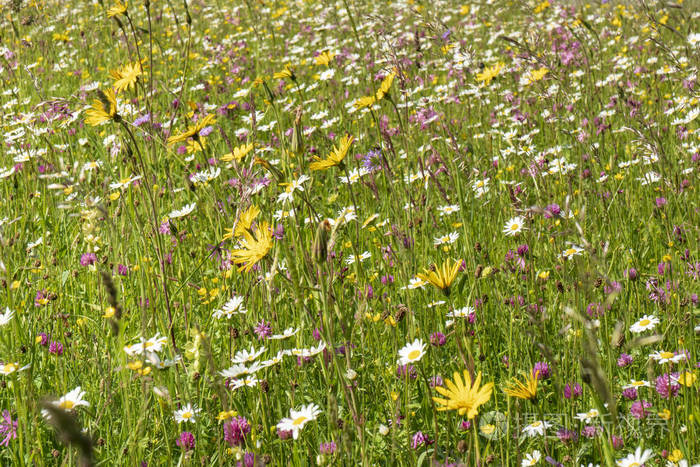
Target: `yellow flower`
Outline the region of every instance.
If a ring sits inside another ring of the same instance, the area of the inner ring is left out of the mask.
[[[234,411],[235,410],[232,410],[228,411],[221,411],[216,418],[216,419],[221,421],[226,420],[230,418],[232,418],[238,415],[238,412]]]
[[[233,237],[239,237],[243,236],[245,232],[251,229],[252,223],[257,216],[260,212],[260,209],[256,205],[251,205],[247,210],[240,214],[239,218],[237,222],[233,228],[229,229],[224,229],[227,231],[223,237],[223,241]]]
[[[504,393],[509,396],[527,400],[533,400],[536,398],[537,394],[538,379],[537,378],[539,371],[538,371],[525,377],[522,382],[517,379],[513,379],[513,381],[508,387],[503,389]]]
[[[324,51],[324,52],[315,57],[315,64],[320,66],[324,65],[328,66],[331,60],[334,58],[335,54],[332,53],[328,51]]]
[[[490,84],[492,79],[499,75],[505,64],[499,62],[495,65],[493,67],[485,68],[481,73],[477,73],[476,80],[482,82],[486,85]]]
[[[370,107],[375,104],[377,99],[374,95],[369,95],[371,96],[365,96],[357,100],[354,104],[355,108],[359,110],[365,107]]]
[[[249,143],[247,144],[238,146],[233,149],[233,152],[226,154],[220,158],[221,161],[228,162],[232,160],[240,161],[244,157],[253,149],[253,143]]]
[[[426,281],[443,290],[448,289],[456,277],[463,260],[453,261],[449,259],[444,262],[440,268],[437,267],[435,271],[427,269],[422,273],[415,275],[420,279]]]
[[[191,137],[196,140],[198,140],[200,131],[210,124],[214,122],[214,115],[209,114],[199,120],[193,125],[189,126],[187,130],[179,134],[174,135],[168,138],[167,143],[171,145],[178,142],[184,141]]]
[[[238,269],[239,272],[249,272],[255,264],[261,260],[270,250],[272,246],[272,236],[271,231],[267,222],[263,222],[258,226],[255,237],[249,229],[243,232],[244,239],[242,240],[243,248],[232,251],[231,256],[232,260],[236,263],[244,263]]]
[[[132,63],[128,63],[119,69],[112,70],[110,74],[115,81],[114,86],[116,92],[118,93],[126,89],[135,89],[135,84],[139,78],[144,73],[140,62],[134,62]]]
[[[346,135],[341,139],[339,147],[334,147],[332,152],[328,155],[326,159],[321,159],[315,156],[315,161],[308,166],[312,170],[324,170],[340,164],[346,156],[351,145],[354,140],[354,136]]]
[[[113,89],[109,89],[105,91],[98,90],[98,98],[93,100],[92,108],[86,111],[88,117],[85,119],[85,123],[91,126],[96,126],[106,121],[113,120],[117,122],[121,121],[121,117],[117,113],[117,106],[116,97]]]
[[[281,72],[274,73],[273,78],[274,79],[281,79],[290,78],[295,81],[296,77],[293,70],[292,69],[288,63]]]
[[[381,84],[379,89],[376,94],[376,101],[381,100],[389,91],[397,72],[392,72],[384,78]]]
[[[687,387],[691,387],[697,379],[697,375],[694,372],[690,371],[685,371],[679,375],[677,379],[678,383]]]
[[[464,370],[464,383],[457,372],[454,373],[454,382],[446,378],[445,383],[448,389],[439,386],[434,389],[448,399],[433,397],[434,401],[444,407],[437,408],[439,411],[452,410],[457,410],[460,416],[466,415],[468,419],[473,419],[478,413],[478,407],[489,401],[492,393],[493,383],[487,383],[483,387],[479,387],[481,382],[481,373],[479,373],[473,383],[467,370]]]
[[[125,14],[127,9],[127,2],[122,3],[120,0],[116,0],[116,1],[115,5],[108,10],[107,15],[109,18],[123,14]]]

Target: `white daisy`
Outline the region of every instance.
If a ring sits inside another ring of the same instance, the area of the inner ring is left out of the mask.
[[[643,452],[641,447],[637,447],[634,453],[630,453],[629,455],[624,458],[617,460],[616,464],[620,467],[637,467],[642,465],[646,463],[653,455],[653,451],[650,449],[648,449]]]
[[[551,427],[551,423],[544,421],[539,420],[531,423],[523,428],[522,432],[529,437],[544,436],[547,428]]]
[[[652,315],[645,315],[635,323],[629,328],[631,332],[636,333],[640,333],[649,330],[654,329],[655,326],[660,323],[659,319]]]
[[[257,359],[260,355],[266,351],[266,349],[264,346],[257,350],[252,346],[249,350],[244,349],[237,352],[232,360],[233,363],[248,363],[252,362]]]
[[[519,216],[518,217],[514,217],[507,221],[503,229],[503,233],[507,236],[514,236],[520,233],[524,228],[524,218]]]
[[[415,339],[413,343],[406,344],[398,353],[400,358],[398,360],[398,365],[406,365],[418,361],[424,356],[426,344],[420,339]]]
[[[167,217],[171,219],[179,218],[182,217],[186,216],[192,212],[195,208],[196,207],[196,203],[192,203],[182,207],[184,208],[174,210],[169,213]]]
[[[6,363],[0,364],[0,374],[4,375],[8,375],[13,373],[17,371],[21,371],[26,369],[29,368],[29,365],[22,367],[19,366],[19,363],[14,362],[16,363],[8,362],[10,363]]]
[[[290,415],[288,418],[284,418],[277,424],[277,428],[281,431],[291,431],[294,439],[298,439],[299,433],[307,423],[316,419],[321,412],[320,408],[315,404],[308,404],[310,405],[303,406],[298,410],[290,409]]]
[[[438,207],[438,210],[440,217],[454,213],[459,211],[459,209],[460,209],[458,205],[448,205],[444,206]]]
[[[439,237],[435,237],[434,240],[434,246],[438,246],[446,244],[453,244],[459,237],[459,233],[457,232],[453,232]]]
[[[10,310],[7,306],[5,312],[1,313],[0,314],[0,326],[3,326],[10,322],[12,318],[14,315],[14,311]]]
[[[248,313],[243,304],[243,297],[234,295],[222,308],[214,311],[213,317],[218,319],[224,317],[229,318],[235,314],[243,314]]]
[[[642,380],[638,381],[631,378],[631,382],[623,387],[623,389],[637,388],[642,387],[650,387],[650,383],[648,381]]]
[[[668,362],[677,363],[685,359],[685,354],[681,353],[676,355],[672,352],[662,350],[660,351],[656,351],[648,356],[661,364],[670,363]]]
[[[587,412],[583,413],[579,413],[574,417],[577,419],[586,423],[590,423],[596,418],[600,415],[598,410],[594,408],[595,409],[591,409]]]
[[[174,412],[174,419],[178,424],[184,422],[190,422],[195,423],[197,414],[202,410],[188,403],[180,409]]]
[[[563,259],[567,260],[572,258],[575,256],[581,255],[584,250],[584,249],[575,245],[571,245],[570,247],[562,252],[560,256]]]
[[[539,450],[535,450],[531,453],[526,454],[522,461],[521,462],[521,466],[523,467],[536,465],[540,460],[541,458],[541,454]]]
[[[73,390],[61,397],[57,401],[53,402],[56,407],[64,410],[71,410],[79,406],[84,406],[89,407],[89,403],[83,399],[85,395],[80,386],[78,386]]]
[[[269,337],[269,339],[278,340],[280,340],[288,338],[293,336],[298,333],[300,329],[291,327],[286,329],[281,333],[283,334],[276,334]]]

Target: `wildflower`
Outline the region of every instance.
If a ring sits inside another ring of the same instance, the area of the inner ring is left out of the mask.
[[[442,290],[447,291],[457,275],[462,264],[462,260],[451,262],[453,261],[449,259],[444,262],[440,268],[436,268],[436,270],[426,270],[422,273],[416,274],[417,278],[430,283]]]
[[[107,15],[109,18],[120,15],[126,15],[127,7],[128,3],[126,2],[122,3],[120,0],[116,0],[115,5],[108,9]]]
[[[167,217],[170,219],[175,219],[187,216],[195,209],[197,203],[193,203],[186,205],[180,209],[176,209],[170,212]]]
[[[532,374],[525,376],[525,378],[522,382],[515,378],[509,386],[503,389],[504,393],[512,397],[527,400],[535,400],[537,395],[538,375],[537,373]]]
[[[653,451],[650,449],[646,449],[643,453],[641,447],[637,447],[634,453],[631,453],[627,456],[625,458],[619,459],[615,462],[618,467],[635,467],[643,465],[650,459],[653,457]]]
[[[432,441],[422,431],[418,431],[413,435],[411,445],[412,449],[416,449],[423,446],[427,444],[432,444]]]
[[[194,125],[190,125],[187,130],[179,134],[174,135],[168,138],[167,144],[170,145],[187,140],[189,138],[193,138],[194,141],[198,141],[200,136],[200,132],[206,127],[215,121],[214,115],[209,114],[199,119]]]
[[[539,450],[533,450],[533,452],[531,453],[526,454],[521,463],[521,466],[525,467],[528,466],[533,466],[537,464],[540,460],[541,458],[541,454]]]
[[[403,348],[399,350],[398,354],[399,354],[398,364],[402,365],[406,365],[420,360],[425,353],[425,349],[426,345],[421,339],[415,339],[413,343],[406,344]]]
[[[321,443],[319,447],[319,452],[322,454],[326,455],[330,455],[334,454],[337,450],[337,446],[335,442],[331,441],[326,443]]]
[[[176,445],[181,448],[185,451],[189,451],[194,449],[195,445],[195,440],[194,436],[191,432],[183,431],[179,437],[176,441]]]
[[[254,331],[256,335],[259,340],[263,340],[267,338],[271,333],[271,328],[270,323],[262,320],[255,325]]]
[[[19,366],[19,363],[15,363],[9,362],[11,363],[0,363],[0,374],[4,375],[8,375],[13,373],[17,371],[21,371],[26,369],[29,368],[29,365],[22,367]]]
[[[645,418],[649,413],[645,409],[651,408],[652,404],[644,400],[639,400],[632,403],[630,408],[630,412],[632,416],[640,420]]]
[[[9,323],[14,315],[14,311],[10,310],[7,306],[5,310],[3,313],[0,313],[0,326],[3,326]]]
[[[677,396],[680,389],[680,386],[677,381],[671,374],[666,373],[657,377],[655,385],[656,392],[663,398],[669,399],[668,398]],[[677,373],[675,376],[678,377]]]
[[[117,122],[121,122],[121,117],[117,112],[117,103],[114,90],[111,88],[105,91],[98,90],[98,98],[93,100],[92,108],[86,111],[87,117],[84,122],[91,126],[96,126],[110,120]]]
[[[561,253],[560,257],[565,260],[571,259],[575,256],[581,255],[584,250],[584,249],[575,245],[573,245]]]
[[[224,439],[231,447],[238,446],[242,446],[245,442],[246,436],[251,432],[251,425],[245,417],[237,416],[236,417],[225,423],[223,427],[224,431]]]
[[[379,89],[376,93],[376,100],[378,101],[384,98],[384,97],[389,91],[397,72],[391,72],[383,79]]]
[[[298,439],[300,432],[307,423],[316,419],[321,412],[320,408],[315,404],[310,404],[301,407],[299,410],[290,409],[290,416],[287,418],[283,418],[277,425],[277,429],[280,431],[291,431],[294,440]]]
[[[663,364],[671,362],[673,363],[677,363],[683,360],[686,357],[682,354],[677,355],[671,352],[662,350],[660,351],[656,351],[649,355],[649,357],[656,361],[660,364]]]
[[[691,387],[697,379],[697,375],[691,371],[686,371],[681,373],[673,379],[677,382],[682,385],[687,387]]]
[[[412,380],[415,380],[417,377],[417,372],[414,366],[407,364],[397,366],[396,376],[401,380],[405,380],[407,376]]]
[[[320,66],[323,65],[328,66],[331,60],[334,58],[335,54],[332,52],[328,51],[324,51],[315,57],[314,62],[315,60],[315,64]]]
[[[89,407],[89,403],[83,399],[85,395],[80,386],[79,386],[58,399],[54,404],[58,408],[65,410],[72,410],[77,407],[82,406]]]
[[[440,347],[446,343],[446,339],[445,335],[440,332],[433,332],[430,337],[430,341],[433,346]]]
[[[334,166],[341,164],[346,156],[351,145],[354,140],[354,136],[346,135],[341,139],[338,147],[334,146],[330,154],[324,159],[320,159],[319,157],[315,157],[313,162],[309,165],[310,170],[325,170]]]
[[[223,237],[223,240],[229,239],[233,237],[242,237],[246,231],[250,230],[253,222],[260,212],[259,206],[251,205],[248,209],[239,215],[238,219],[234,227],[227,229]]]
[[[547,362],[536,362],[533,368],[532,373],[536,376],[538,380],[547,379],[550,377],[550,370],[549,366]]]
[[[493,78],[499,75],[504,66],[504,64],[500,62],[491,67],[484,68],[484,70],[476,75],[476,80],[483,83],[484,85],[488,86]]]
[[[633,357],[625,353],[622,353],[618,359],[616,364],[620,367],[625,367],[630,365],[633,361]]]
[[[18,420],[12,420],[11,413],[7,410],[3,410],[2,415],[2,420],[0,420],[0,436],[4,435],[4,439],[0,442],[0,446],[8,446],[10,441],[11,440],[17,438],[17,434]]]
[[[249,272],[253,267],[257,263],[264,257],[265,257],[272,247],[272,236],[271,231],[267,222],[262,222],[258,227],[255,237],[248,229],[243,233],[244,239],[242,243],[243,248],[235,250],[231,252],[231,258],[237,263],[243,263],[238,269],[239,272]]]
[[[523,229],[524,222],[524,218],[518,216],[510,219],[506,223],[503,229],[503,233],[507,236],[514,236],[520,233]]]
[[[244,145],[242,145],[234,148],[232,152],[226,154],[220,158],[221,161],[228,162],[234,160],[239,161],[243,159],[246,155],[252,151],[254,146],[252,142]]]
[[[126,89],[134,89],[137,81],[143,73],[143,70],[140,62],[134,62],[132,63],[128,63],[121,68],[110,71],[110,75],[115,79],[114,86],[115,92],[118,93]]]
[[[202,410],[188,403],[180,409],[174,412],[174,419],[178,424],[184,422],[190,422],[195,423],[197,414]]]
[[[447,389],[440,387],[435,388],[437,392],[446,397],[446,399],[433,397],[434,401],[443,406],[438,408],[439,411],[452,410],[457,410],[460,416],[466,415],[468,419],[473,419],[478,413],[478,408],[482,405],[489,401],[492,393],[493,383],[488,383],[481,387],[481,373],[479,373],[473,382],[467,370],[463,371],[464,380],[461,379],[459,373],[455,372],[453,376],[453,382],[448,379],[445,382]]]
[[[86,266],[93,265],[97,260],[96,254],[91,252],[89,253],[85,253],[81,256],[80,261],[81,266]]]
[[[582,395],[582,388],[580,384],[576,383],[572,386],[568,383],[567,383],[564,388],[564,396],[567,400],[568,399],[579,397]]]
[[[54,354],[59,356],[63,354],[63,346],[60,342],[54,341],[52,341],[49,345],[49,353]]]
[[[591,421],[599,416],[600,414],[598,410],[594,408],[595,409],[591,409],[587,412],[582,413],[578,413],[575,417],[577,419],[583,422],[587,423],[591,423]]]

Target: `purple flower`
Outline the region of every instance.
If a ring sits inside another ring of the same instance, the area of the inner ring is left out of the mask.
[[[442,377],[439,375],[434,375],[429,381],[429,385],[434,388],[434,387],[443,386],[444,382]]]
[[[638,276],[637,270],[635,268],[631,268],[625,271],[625,275],[630,281],[634,281],[637,280]]]
[[[416,449],[427,444],[432,444],[432,442],[428,437],[427,435],[420,431],[419,431],[413,435],[411,445],[413,449]]]
[[[263,340],[267,338],[271,333],[271,328],[270,323],[263,320],[261,320],[254,329],[256,335],[259,340]]]
[[[96,254],[91,252],[89,253],[85,253],[81,256],[80,261],[81,266],[86,266],[93,265],[97,260]]]
[[[446,339],[445,335],[440,332],[433,332],[430,337],[430,341],[433,346],[439,347],[445,344],[446,343]]]
[[[278,427],[277,432],[278,437],[282,440],[285,440],[291,438],[293,435],[293,433],[290,429],[289,431],[281,430]]]
[[[564,428],[560,428],[557,432],[557,436],[561,443],[568,444],[577,441],[578,437],[578,433],[574,431]]]
[[[331,441],[332,442],[322,443],[320,444],[319,451],[322,454],[326,455],[330,455],[334,454],[337,450],[337,446],[335,442]]]
[[[581,434],[583,436],[587,438],[592,438],[599,434],[602,428],[591,425],[587,425],[582,429]]]
[[[37,337],[40,337],[40,342],[39,340],[40,345],[45,346],[48,344],[48,338],[47,334],[42,332],[43,333],[39,333]]]
[[[652,404],[644,400],[638,400],[631,405],[630,410],[631,415],[638,419],[643,419],[647,416],[649,412],[648,413],[645,409],[651,408]]]
[[[633,357],[625,353],[622,353],[618,359],[617,362],[618,367],[625,367],[630,365],[633,361]]]
[[[0,443],[1,446],[8,446],[11,439],[17,438],[17,430],[18,420],[12,420],[11,413],[7,410],[3,410],[2,414],[2,418],[0,421],[0,435],[4,435],[4,439]]]
[[[401,365],[397,367],[397,371],[396,373],[398,378],[405,379],[407,374],[410,379],[415,380],[417,376],[417,372],[414,366],[408,364],[406,365]]]
[[[461,420],[459,425],[459,429],[462,431],[467,431],[471,428],[472,424],[471,421],[467,420]]]
[[[55,354],[59,356],[63,354],[63,346],[60,342],[54,341],[52,341],[49,345],[49,353]]]
[[[381,159],[381,153],[380,149],[372,149],[367,154],[362,157],[362,164],[365,169],[370,172],[374,172],[380,170],[382,166]]]
[[[636,400],[638,396],[638,393],[637,388],[633,387],[629,387],[631,388],[624,389],[622,392],[622,396],[627,399],[630,400]]]
[[[672,379],[672,375],[667,373],[657,377],[656,382],[656,390],[659,395],[663,398],[669,399],[668,398],[677,396],[680,389],[680,385]],[[673,376],[678,377],[678,373],[674,373]]]
[[[191,432],[183,431],[180,435],[175,444],[184,450],[187,451],[193,450],[195,446],[195,437]]]
[[[576,383],[572,385],[568,383],[565,385],[564,392],[564,397],[567,399],[576,398],[581,396],[582,392],[582,388],[580,384]]]
[[[547,218],[558,217],[561,211],[561,209],[559,205],[555,203],[551,204],[546,207],[544,213],[544,217]]]
[[[246,435],[251,431],[251,426],[245,417],[237,416],[224,424],[224,440],[231,446],[240,446],[244,443]],[[278,434],[283,440],[282,436],[278,429]],[[289,432],[289,437],[293,433]]]
[[[255,467],[256,465],[255,454],[252,452],[246,452],[243,457],[243,458],[242,462],[240,462],[236,463],[237,467]]]
[[[661,208],[667,204],[667,200],[665,198],[661,197],[657,198],[656,197],[655,203],[657,208]]]
[[[537,379],[540,380],[548,379],[550,376],[550,368],[547,362],[541,361],[543,362],[536,362],[533,369],[533,375],[536,375]]]
[[[170,228],[170,224],[168,220],[167,220],[163,222],[162,222],[159,227],[159,233],[163,234],[164,235],[170,235],[171,233]]]
[[[624,446],[624,441],[622,437],[619,437],[615,435],[612,435],[611,438],[612,444],[614,449],[618,450],[623,448]]]
[[[124,276],[128,275],[129,269],[126,265],[120,264],[118,266],[118,274],[122,276]]]

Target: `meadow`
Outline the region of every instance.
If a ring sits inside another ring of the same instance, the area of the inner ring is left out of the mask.
[[[584,1],[531,0],[434,1],[188,0],[8,1],[3,4],[0,35],[0,109],[3,137],[0,154],[0,457],[1,465],[241,465],[692,466],[700,462],[699,334],[700,252],[700,82],[700,4],[696,0]]]

